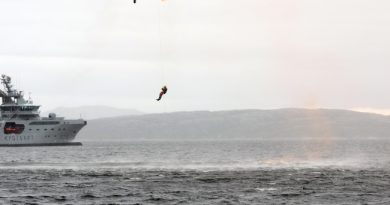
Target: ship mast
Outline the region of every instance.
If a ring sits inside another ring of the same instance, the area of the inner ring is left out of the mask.
[[[5,90],[6,91],[0,90],[0,98],[1,96],[3,100],[3,104],[14,104],[21,101],[25,102],[23,98],[23,92],[18,92],[17,90],[13,89],[12,88],[11,79],[10,77],[3,74],[1,77],[1,82],[4,86]],[[11,98],[14,98],[18,101],[16,102]]]

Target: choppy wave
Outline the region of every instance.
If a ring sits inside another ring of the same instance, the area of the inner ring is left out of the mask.
[[[288,203],[299,204],[385,204],[390,202],[390,192],[388,188],[390,181],[390,172],[385,170],[368,170],[362,171],[339,169],[288,169],[245,171],[212,171],[208,172],[190,171],[147,171],[125,170],[54,170],[13,170],[3,169],[1,175],[0,203],[7,204],[24,204],[28,203],[43,204],[55,204],[59,203],[76,204],[186,204],[280,204]]]
[[[274,159],[266,159],[262,161],[226,162],[171,162],[167,161],[155,162],[150,161],[146,162],[136,161],[118,161],[96,162],[76,162],[56,163],[34,162],[23,162],[13,161],[0,163],[0,169],[55,169],[59,170],[63,169],[78,170],[103,170],[110,169],[147,170],[186,171],[233,171],[275,169],[299,169],[318,168],[347,169],[369,169],[373,168],[380,169],[385,169],[390,167],[390,161],[381,161],[380,163],[373,161],[366,161],[356,158],[358,159],[326,160],[296,160]]]
[[[46,147],[24,148],[6,148],[0,150],[0,169],[123,169],[154,170],[193,170],[206,171],[274,169],[289,168],[342,168],[365,169],[374,167],[385,168],[390,165],[390,141],[337,141],[332,144],[328,143],[326,148],[320,144],[301,142],[268,141],[236,142],[169,142],[103,143],[86,143],[81,147]]]
[[[111,204],[253,204],[390,204],[390,192],[388,188],[390,181],[390,142],[384,141],[338,142],[319,149],[304,142],[246,142],[187,142],[167,143],[163,142],[127,143],[87,143],[81,147],[62,147],[6,148],[0,150],[0,204]]]

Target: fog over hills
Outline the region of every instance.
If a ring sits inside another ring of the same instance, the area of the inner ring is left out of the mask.
[[[299,139],[303,138],[320,139],[345,138],[390,138],[390,117],[381,115],[343,110],[317,109],[318,110],[306,109],[279,109],[277,110],[246,110],[210,112],[208,111],[180,112],[160,114],[151,114],[136,116],[129,116],[110,118],[92,120],[88,121],[88,125],[79,133],[78,140],[85,141],[96,141],[103,140],[107,141],[116,140],[196,140],[241,139]]]
[[[60,117],[65,117],[69,119],[77,119],[82,118],[88,120],[101,118],[116,117],[120,116],[139,115],[143,114],[142,112],[132,109],[123,109],[106,106],[83,106],[79,107],[60,107],[53,110],[47,111],[42,113],[42,116],[46,116],[50,113],[55,113]]]

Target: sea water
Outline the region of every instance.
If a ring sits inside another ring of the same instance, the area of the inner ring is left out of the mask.
[[[297,140],[279,139],[277,140],[185,141],[144,141],[122,142],[83,142],[84,146],[68,147],[12,147],[0,149],[0,203],[5,204],[166,204],[390,204],[390,140],[365,139],[361,140]]]

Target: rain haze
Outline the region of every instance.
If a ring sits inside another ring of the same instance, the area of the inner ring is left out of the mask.
[[[0,0],[0,74],[9,74],[16,89],[24,91],[27,99],[31,96],[34,103],[22,99],[19,93],[12,91],[9,78],[2,76],[0,116],[0,204],[300,204],[390,204],[390,97],[387,90],[390,86],[390,0],[136,0],[63,0]],[[169,89],[160,102],[155,100],[158,96],[165,84]]]
[[[388,113],[390,98],[387,94],[390,62],[390,2],[385,0],[248,0],[244,1],[222,0],[203,1],[185,0],[139,0],[136,5],[129,0],[2,0],[0,4],[0,71],[13,77],[19,89],[32,93],[33,100],[43,106],[43,111],[61,106],[105,105],[121,108],[137,109],[146,112],[167,112],[188,110],[269,109],[287,107],[317,107],[366,110],[372,112]],[[170,89],[162,104],[154,101],[164,83]]]

